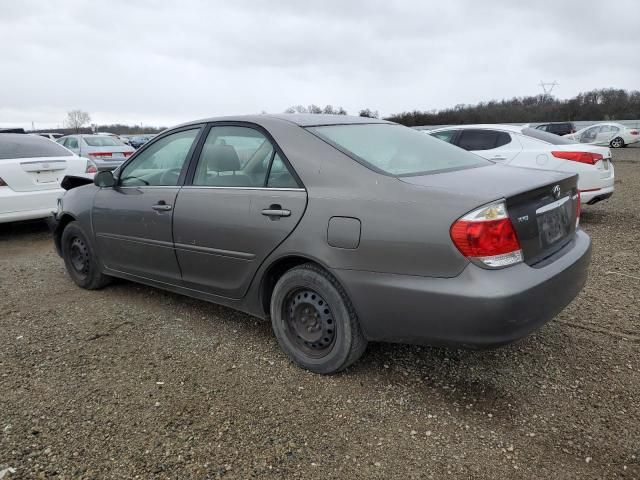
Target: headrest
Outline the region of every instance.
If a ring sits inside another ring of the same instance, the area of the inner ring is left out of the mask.
[[[215,145],[208,148],[206,152],[208,169],[219,172],[228,171],[237,171],[241,169],[240,161],[237,153],[234,147],[230,145]]]

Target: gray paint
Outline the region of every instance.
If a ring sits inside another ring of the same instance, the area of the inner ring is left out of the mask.
[[[361,235],[361,223],[359,219],[350,217],[330,217],[327,233],[327,241],[330,246],[338,248],[355,249],[359,246]]]
[[[63,212],[78,219],[82,228],[93,238],[106,273],[229,306],[265,319],[268,315],[262,304],[263,277],[277,261],[295,256],[315,261],[333,273],[349,294],[367,337],[372,340],[454,342],[473,343],[473,332],[478,332],[478,343],[485,344],[515,338],[546,321],[572,299],[585,281],[590,242],[583,232],[563,250],[562,259],[536,269],[524,264],[497,271],[484,270],[473,265],[455,248],[448,233],[452,222],[479,206],[513,195],[563,181],[575,184],[575,177],[551,171],[521,169],[496,165],[402,179],[373,172],[305,130],[300,125],[343,123],[384,123],[380,120],[338,116],[275,116],[261,115],[201,120],[185,125],[231,121],[258,126],[269,132],[304,184],[304,189],[209,188],[100,188],[90,185],[69,190],[63,198]],[[259,213],[276,205],[291,212],[291,216],[274,219]],[[535,303],[517,316],[518,325],[508,323],[517,308],[524,308],[530,299],[546,303],[544,309]],[[150,208],[161,199],[175,206],[171,212],[157,212]],[[335,218],[359,219],[359,243],[353,221],[333,223]],[[455,308],[448,310],[451,301],[457,302]]]

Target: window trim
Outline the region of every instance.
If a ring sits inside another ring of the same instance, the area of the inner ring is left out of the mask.
[[[278,144],[268,130],[258,124],[252,122],[234,121],[220,121],[216,122],[211,122],[204,125],[198,144],[190,159],[189,164],[185,177],[183,187],[205,188],[226,189],[282,190],[299,191],[306,191],[304,184],[288,159]],[[204,144],[211,129],[215,127],[223,127],[225,126],[231,126],[249,128],[256,130],[263,135],[271,144],[274,150],[271,156],[264,182],[262,187],[221,186],[202,186],[193,184],[197,167]],[[299,188],[293,188],[281,189],[273,187],[266,187],[271,169],[276,153],[279,154],[283,162],[293,177]]]
[[[186,177],[188,166],[190,165],[193,154],[202,137],[203,128],[204,124],[195,124],[176,128],[163,132],[155,137],[133,153],[127,160],[117,167],[113,173],[116,180],[114,188],[120,189],[133,188],[137,189],[142,188],[178,188],[183,186]],[[139,156],[139,154],[148,148],[154,143],[170,135],[189,130],[198,130],[195,138],[184,161],[181,172],[176,185],[166,186],[157,185],[153,186],[149,185],[141,185],[137,186],[129,185],[121,185],[121,181],[120,176],[122,171]]]

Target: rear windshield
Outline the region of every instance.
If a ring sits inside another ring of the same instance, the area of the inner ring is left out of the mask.
[[[522,128],[522,134],[554,145],[559,145],[572,144],[576,143],[575,140],[571,140],[555,134],[532,128]]]
[[[10,134],[0,133],[0,160],[12,159],[48,157],[73,156],[73,153],[51,140],[39,136],[24,134]]]
[[[311,127],[307,129],[330,144],[364,165],[381,173],[397,176],[405,176],[487,165],[491,163],[487,160],[418,131],[404,126],[389,124],[351,124]]]
[[[123,146],[124,144],[116,139],[106,136],[93,136],[89,137],[83,137],[84,141],[90,146],[100,147],[105,146]]]

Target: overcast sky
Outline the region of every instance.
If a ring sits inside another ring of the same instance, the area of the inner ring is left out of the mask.
[[[517,1],[406,1],[374,0],[203,1],[115,0],[101,1],[51,0],[0,0],[0,125],[45,128],[62,126],[68,110],[77,108],[88,111],[95,123],[124,123],[168,126],[197,118],[227,114],[281,112],[292,104],[341,105],[351,114],[366,106],[385,115],[406,110],[429,110],[488,100],[541,93],[540,80],[560,82],[554,93],[563,99],[585,90],[604,87],[640,89],[640,4],[635,0]]]

